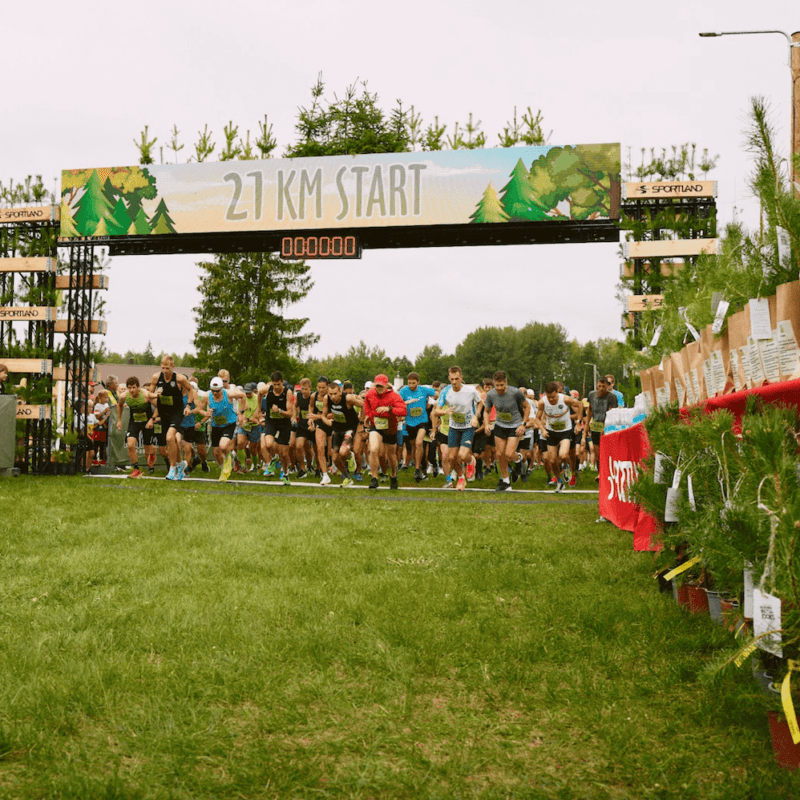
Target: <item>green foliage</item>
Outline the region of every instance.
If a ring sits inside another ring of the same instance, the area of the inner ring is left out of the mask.
[[[199,265],[203,272],[200,289],[202,297],[200,305],[195,308],[197,326],[194,342],[199,366],[215,373],[221,368],[227,368],[238,383],[262,379],[265,373],[278,368],[288,375],[293,373],[303,349],[314,344],[319,339],[315,335],[301,332],[309,320],[282,316],[283,310],[304,297],[313,285],[306,263],[287,261],[266,253],[218,254]]]
[[[356,346],[352,346],[343,354],[338,354],[319,360],[309,360],[303,366],[304,376],[309,378],[315,384],[317,377],[324,375],[331,380],[338,379],[344,381],[351,380],[358,390],[368,381],[372,381],[377,374],[384,373],[392,380],[398,370],[395,361],[386,355],[385,351],[378,347],[370,347],[362,340]]]
[[[10,180],[7,186],[0,180],[0,204],[8,206],[27,205],[32,204],[41,205],[55,203],[55,195],[44,187],[41,175],[32,176],[28,175],[21,181]]]

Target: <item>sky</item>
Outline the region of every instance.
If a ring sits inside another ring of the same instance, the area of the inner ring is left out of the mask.
[[[800,11],[796,0],[703,0],[574,2],[569,5],[512,0],[498,6],[482,1],[407,0],[401,7],[359,0],[270,2],[230,0],[226,3],[140,0],[135,4],[41,1],[4,9],[4,96],[0,142],[0,182],[41,174],[48,188],[57,186],[62,169],[136,164],[139,156],[134,144],[145,124],[157,139],[156,154],[177,124],[185,161],[206,124],[220,147],[223,126],[231,121],[253,137],[266,113],[278,142],[277,157],[296,139],[297,108],[310,104],[310,90],[322,72],[327,98],[364,79],[387,113],[400,98],[428,123],[464,124],[471,112],[492,146],[515,112],[541,109],[548,144],[621,142],[623,159],[641,160],[641,150],[690,142],[720,158],[711,177],[719,182],[719,225],[736,219],[756,228],[759,212],[746,183],[751,164],[743,142],[751,96],[767,97],[782,154],[788,154],[791,83],[786,40],[777,34],[699,38],[699,31],[800,30]],[[310,262],[314,289],[287,314],[310,319],[305,329],[321,338],[304,356],[323,358],[363,342],[413,361],[427,344],[438,344],[450,354],[469,332],[483,326],[523,326],[532,321],[561,324],[580,343],[603,337],[621,338],[618,288],[621,260],[616,243],[367,250],[360,261]],[[111,258],[105,313],[109,328],[104,342],[110,351],[153,349],[180,354],[192,350],[201,256],[152,256]],[[164,161],[175,158],[165,147]]]

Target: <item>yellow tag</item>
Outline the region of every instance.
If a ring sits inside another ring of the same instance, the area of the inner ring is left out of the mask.
[[[214,425],[217,427],[222,427],[227,425],[227,417],[224,415],[215,415],[213,419]]]
[[[745,660],[756,650],[758,646],[756,642],[752,640],[748,645],[744,647],[736,657],[734,662],[737,667],[741,667]]]
[[[421,416],[423,412],[423,409],[418,407],[413,407],[408,410],[410,411],[409,412],[410,416],[414,417]]]
[[[605,423],[592,420],[590,424],[590,431],[595,432],[603,433],[604,429]]]
[[[158,400],[162,405],[173,405],[173,397],[169,396],[159,395]]]
[[[555,421],[550,423],[550,429],[554,431],[564,431],[566,428],[566,422],[562,421]]]
[[[512,422],[513,416],[511,412],[498,412],[497,417],[500,421],[507,422]]]
[[[283,414],[279,411],[275,411],[274,409],[270,409],[270,418],[275,419],[279,419],[283,418]]]
[[[800,733],[791,694],[791,672],[800,668],[800,664],[790,659],[788,662],[789,670],[784,678],[781,687],[781,697],[783,708],[794,744],[800,743]]]
[[[466,416],[465,413],[459,412],[453,412],[451,416],[451,420],[457,424],[465,424],[466,420]]]
[[[301,410],[301,418],[304,419],[308,419],[308,410]]]
[[[134,412],[133,417],[134,422],[139,423],[147,421],[147,412]]]
[[[334,411],[333,414],[334,421],[341,423],[346,423],[346,417],[344,413],[338,411]]]
[[[701,556],[697,556],[675,568],[666,574],[663,578],[668,582],[678,575],[682,573],[701,561]]]
[[[374,422],[374,427],[378,430],[388,429],[389,425],[389,421],[388,418],[382,417],[375,417]]]

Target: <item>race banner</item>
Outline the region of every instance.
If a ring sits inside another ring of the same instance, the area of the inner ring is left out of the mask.
[[[598,499],[600,516],[608,520],[620,529],[634,532],[634,550],[641,551],[658,549],[658,544],[654,539],[657,522],[630,499],[629,487],[636,479],[642,462],[649,452],[649,444],[644,425],[640,423],[627,429],[603,435],[601,439],[599,458],[600,470],[599,494]]]
[[[297,230],[350,230],[359,228],[553,222],[573,223],[618,218],[620,195],[620,144],[565,145],[321,157],[71,169],[61,173],[61,240],[213,233],[281,232]]]

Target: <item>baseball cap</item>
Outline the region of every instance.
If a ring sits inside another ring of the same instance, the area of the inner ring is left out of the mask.
[[[212,378],[210,385],[210,390],[218,390],[222,389],[224,385],[222,380],[219,376]]]
[[[388,377],[384,374],[378,374],[373,381],[374,385],[381,385],[388,386],[389,382]]]
[[[365,390],[366,389],[368,389],[372,388],[373,384],[373,382],[371,381],[366,381],[364,385]]]
[[[257,388],[257,384],[254,382],[249,382],[245,384],[244,390],[246,393],[250,393],[255,392]]]
[[[339,386],[342,386],[342,382],[341,381],[337,379],[332,382]]]

